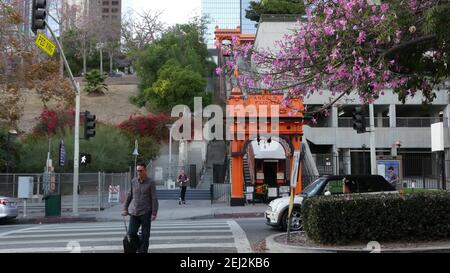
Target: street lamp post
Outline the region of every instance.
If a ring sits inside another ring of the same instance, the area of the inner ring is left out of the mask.
[[[137,157],[139,156],[138,147],[138,140],[135,140],[135,147],[133,152],[134,160],[134,177],[137,177],[137,169],[136,171],[137,163]]]
[[[18,134],[16,130],[9,130],[8,132],[7,141],[7,145],[6,162],[6,173],[9,174],[9,162],[10,144],[10,140],[12,135],[16,135]]]
[[[102,42],[98,42],[100,43],[97,43],[96,47],[100,52],[100,75],[103,75],[103,53],[104,43]]]
[[[366,173],[366,164],[365,153],[366,145],[364,144],[362,145],[363,151],[363,175],[367,174]]]
[[[171,180],[172,174],[171,170],[172,164],[172,132],[173,124],[167,124],[166,126],[169,130],[169,157],[168,174],[169,174],[168,178],[168,182],[169,182],[173,181]]]

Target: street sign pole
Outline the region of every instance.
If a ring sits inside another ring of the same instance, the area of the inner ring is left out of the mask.
[[[376,176],[377,172],[376,155],[376,146],[375,127],[374,109],[374,105],[372,102],[369,106],[370,118],[370,148],[371,168],[371,174]]]
[[[292,219],[291,215],[293,210],[295,194],[297,184],[299,168],[300,156],[300,151],[298,150],[294,152],[292,169],[291,182],[291,187],[289,209],[288,213],[287,234],[287,241],[290,241],[290,230]]]
[[[79,83],[75,81],[70,67],[68,63],[62,47],[60,43],[55,34],[47,22],[46,23],[47,29],[49,30],[53,38],[57,44],[58,49],[60,50],[62,56],[70,79],[73,85],[76,95],[76,108],[75,115],[74,150],[74,164],[73,187],[73,215],[78,217],[78,195],[79,173],[79,137],[80,115],[80,87]]]

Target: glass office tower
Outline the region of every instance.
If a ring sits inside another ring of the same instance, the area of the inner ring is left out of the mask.
[[[246,13],[246,9],[248,9],[252,0],[241,0],[241,32],[244,34],[256,34],[256,30],[257,30],[256,26],[257,22],[253,21],[250,20],[245,17]]]
[[[207,25],[206,37],[205,38],[208,47],[214,47],[214,31],[216,26],[222,29],[234,29],[239,26],[241,26],[242,33],[248,34],[252,34],[256,33],[255,23],[245,18],[245,11],[248,7],[251,0],[202,0],[201,5],[201,12],[202,16],[206,16],[209,21]]]

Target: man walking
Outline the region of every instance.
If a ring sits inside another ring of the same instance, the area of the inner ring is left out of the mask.
[[[184,170],[181,170],[180,175],[179,175],[177,180],[178,180],[179,185],[181,189],[180,194],[179,205],[181,205],[181,203],[185,204],[185,197],[187,186],[188,181],[189,183],[189,179],[185,173]]]
[[[148,253],[150,234],[151,222],[156,220],[159,205],[156,192],[155,182],[150,179],[147,175],[146,164],[142,163],[139,163],[136,168],[137,173],[137,177],[132,180],[131,185],[131,189],[127,196],[127,197],[122,215],[125,216],[130,215],[130,221],[128,231],[129,238],[137,238],[137,233],[141,225],[142,227],[142,237],[140,247],[138,253]]]

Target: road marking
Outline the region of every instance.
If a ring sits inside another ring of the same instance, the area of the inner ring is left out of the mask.
[[[29,230],[39,229],[41,227],[29,227],[31,228],[26,228],[14,230],[6,232],[0,234],[0,238],[7,236],[11,234],[25,232]]]
[[[16,240],[10,241],[1,241],[1,245],[0,248],[7,245],[39,244],[60,243],[67,243],[71,241],[84,242],[88,243],[91,242],[118,242],[122,243],[123,237],[96,238],[83,238],[74,240],[73,238],[67,239],[40,240],[26,241],[20,241]],[[203,240],[224,239],[231,239],[235,238],[231,235],[203,236],[176,236],[170,235],[168,236],[151,236],[149,241],[156,241],[172,239],[175,240]]]
[[[176,249],[187,248],[191,249],[196,248],[234,248],[236,247],[234,243],[219,243],[221,244],[213,243],[201,243],[199,244],[164,244],[150,245],[148,250],[165,249]],[[41,252],[45,253],[58,252],[67,253],[69,252],[66,247],[44,247],[42,248],[21,248],[0,250],[0,253],[32,253]],[[123,246],[90,246],[86,247],[81,247],[79,252],[86,252],[109,251],[118,251],[123,252]]]
[[[55,232],[59,233],[64,232],[72,232],[93,231],[97,230],[100,228],[81,227],[80,228],[62,229],[41,229],[26,231],[24,231],[20,232],[24,234],[35,233],[45,233],[50,232],[55,233]],[[223,229],[229,230],[229,228],[230,227],[221,225],[222,226],[210,226],[204,227],[206,226],[185,227],[184,230],[188,232],[192,230],[197,230],[212,229],[212,231],[221,230],[225,230]],[[153,227],[152,225],[151,230],[178,230],[182,227],[162,227],[164,226],[157,227]],[[125,229],[122,225],[122,227],[114,227],[102,228],[103,231],[108,231],[121,230],[125,231]]]
[[[235,239],[235,244],[238,251],[238,253],[251,253],[252,251],[251,246],[244,231],[235,220],[230,220],[228,221],[227,221],[230,227],[232,232]]]
[[[55,224],[41,225],[40,228],[43,229],[48,228],[53,230],[56,229],[60,229],[81,228],[87,227],[98,228],[106,228],[114,226],[119,226],[123,227],[123,222],[115,222],[112,224],[106,225],[84,224],[83,226],[77,225],[59,224]],[[179,227],[200,226],[213,225],[226,225],[228,224],[224,221],[220,222],[200,222],[196,224],[192,223],[188,223],[184,224],[180,223],[172,223],[164,224],[160,222],[158,223],[152,223],[152,227],[164,227],[168,226]]]
[[[9,239],[32,238],[49,238],[62,237],[91,236],[114,235],[125,235],[125,230],[121,231],[113,232],[96,232],[84,233],[62,234],[46,234],[28,235],[12,236],[4,237],[5,239]],[[211,233],[225,235],[231,233],[231,230],[228,229],[224,230],[215,230],[211,231],[207,230],[201,230],[192,232],[183,230],[184,231],[151,231],[151,235],[156,234],[188,234]]]

